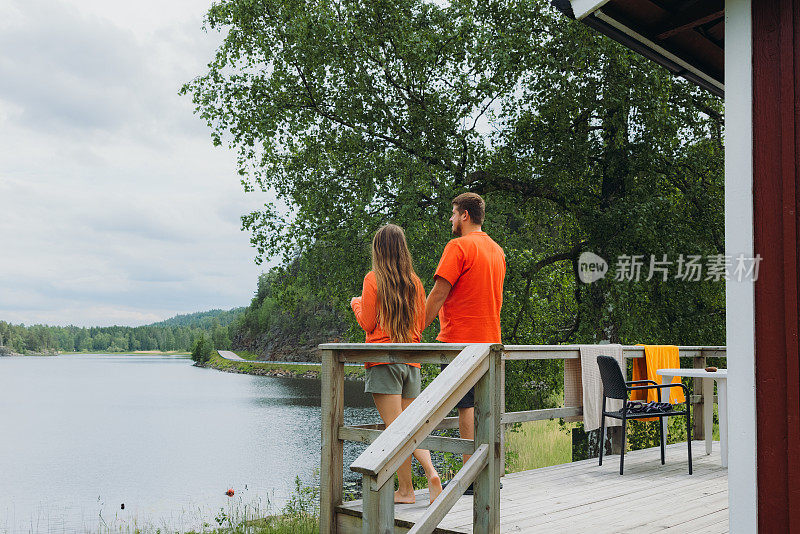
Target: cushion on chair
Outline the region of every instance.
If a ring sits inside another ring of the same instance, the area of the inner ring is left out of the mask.
[[[631,401],[627,403],[627,409],[625,413],[625,417],[630,419],[647,418],[660,415],[668,416],[673,415],[683,415],[687,412],[683,409],[677,411],[675,405],[668,403]],[[605,412],[605,416],[618,419],[623,419],[623,410],[609,412]]]
[[[674,407],[672,404],[663,402],[657,402],[653,401],[649,402],[632,401],[627,403],[627,409],[628,413],[635,413],[660,414],[674,411]]]

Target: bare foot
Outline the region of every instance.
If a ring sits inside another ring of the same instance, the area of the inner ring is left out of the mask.
[[[415,495],[413,491],[407,494],[403,493],[402,494],[399,490],[394,492],[394,504],[411,504],[415,503]]]
[[[435,500],[441,493],[443,490],[441,482],[439,475],[428,478],[428,486],[430,498],[431,505]]]

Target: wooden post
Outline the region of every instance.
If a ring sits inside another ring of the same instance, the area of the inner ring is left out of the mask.
[[[693,425],[692,436],[693,440],[701,440],[705,439],[705,429],[703,411],[704,406],[703,395],[703,380],[696,378],[693,381],[692,394],[699,396],[699,403],[693,405],[692,412],[692,417]],[[693,359],[693,367],[703,369],[706,367],[706,356],[695,356]]]
[[[473,534],[495,534],[499,532],[500,514],[500,478],[503,466],[500,426],[501,416],[501,405],[502,351],[494,348],[489,355],[489,367],[486,373],[476,385],[475,394],[475,444],[476,448],[482,444],[488,444],[488,459],[486,468],[479,473],[474,483],[473,516]]]
[[[339,439],[338,428],[343,425],[344,391],[344,364],[338,361],[336,352],[331,350],[322,350],[321,398],[321,421],[322,427],[320,477],[320,534],[337,534],[336,507],[342,503],[343,441]]]
[[[372,489],[377,481],[375,476],[363,475],[362,480],[363,506],[362,511],[362,534],[394,534],[394,477],[390,478],[378,491]]]
[[[501,351],[500,368],[500,384],[501,388],[500,397],[500,417],[502,422],[502,417],[505,412],[505,359],[503,358],[503,354]],[[505,477],[506,460],[505,449],[505,425],[500,423],[500,443],[501,471],[500,476]]]

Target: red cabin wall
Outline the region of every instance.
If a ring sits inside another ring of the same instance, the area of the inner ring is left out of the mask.
[[[755,316],[757,439],[758,517],[759,532],[800,532],[800,377],[798,332],[800,316],[798,266],[800,262],[798,243],[800,186],[798,179],[800,160],[800,13],[800,0],[757,0],[752,3],[753,17],[753,162],[754,251],[763,257],[755,287]],[[730,414],[733,422],[737,414]]]

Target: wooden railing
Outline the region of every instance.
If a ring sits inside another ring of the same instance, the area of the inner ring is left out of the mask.
[[[320,533],[338,533],[337,509],[342,503],[343,441],[357,441],[371,444],[350,467],[362,475],[363,502],[361,531],[366,534],[394,532],[393,474],[414,449],[419,448],[472,455],[444,491],[409,532],[432,532],[471,482],[475,485],[473,533],[499,532],[499,479],[503,473],[504,425],[513,423],[582,415],[582,406],[566,406],[558,408],[505,413],[505,360],[556,359],[570,360],[580,358],[579,346],[456,344],[320,344],[322,352],[322,442],[320,504]],[[380,425],[345,426],[343,419],[344,399],[343,395],[344,363],[371,361],[402,363],[446,363],[450,364],[386,430]],[[429,436],[431,430],[457,427],[457,417],[445,417],[471,386],[476,386],[475,407],[475,440]],[[725,357],[725,347],[680,347],[680,356],[693,358],[693,367],[705,367],[706,357]],[[702,399],[697,383],[691,402],[695,404],[694,435],[697,440],[703,438]],[[627,359],[644,357],[642,346],[625,346],[622,353]]]

